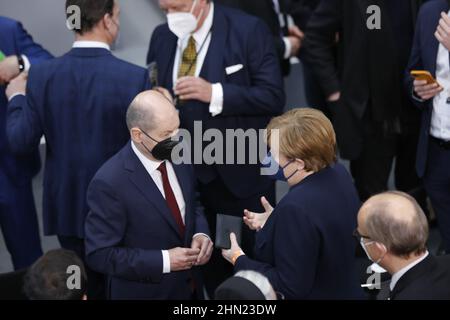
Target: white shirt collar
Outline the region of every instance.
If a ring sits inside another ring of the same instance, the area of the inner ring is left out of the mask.
[[[107,50],[110,51],[110,46],[106,43],[98,41],[75,41],[73,45],[73,48],[102,48]]]
[[[390,284],[390,290],[393,291],[396,285],[402,276],[408,272],[411,269],[428,257],[429,253],[428,250],[421,258],[417,260],[398,271],[394,274],[393,275]]]
[[[148,158],[140,151],[138,149],[135,145],[136,144],[132,141],[131,143],[132,149],[139,159],[140,161],[144,166],[147,172],[150,174],[157,170],[162,163],[162,161],[153,161]]]
[[[205,41],[213,25],[214,13],[214,3],[210,1],[210,9],[208,14],[201,28],[192,34],[197,46],[197,50],[200,50],[199,46],[201,46]],[[187,37],[181,41],[179,41],[179,44],[183,43],[184,41],[188,41],[190,37]]]

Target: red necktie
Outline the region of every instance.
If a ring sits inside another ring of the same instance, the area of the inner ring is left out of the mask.
[[[180,234],[184,238],[185,227],[184,223],[182,219],[181,213],[174,194],[168,178],[167,170],[165,161],[158,168],[162,176],[163,187],[167,204],[179,228]]]

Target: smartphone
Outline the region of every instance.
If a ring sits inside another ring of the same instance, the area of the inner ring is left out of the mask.
[[[422,70],[415,70],[411,71],[411,76],[412,76],[417,80],[423,81],[423,80],[427,81],[427,84],[433,84],[435,83],[439,85],[440,87],[440,85],[437,81],[431,74],[430,72]]]

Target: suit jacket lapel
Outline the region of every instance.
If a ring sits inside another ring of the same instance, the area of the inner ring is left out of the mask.
[[[225,52],[225,49],[228,32],[228,23],[225,18],[221,10],[220,5],[214,4],[214,15],[213,24],[211,32],[211,40],[206,57],[201,70],[200,77],[208,80],[208,82],[213,83],[222,82],[222,78],[224,70],[224,60],[218,60],[217,57],[223,57],[223,52]]]
[[[176,165],[172,164],[173,168],[178,180],[185,202],[185,223],[186,229],[185,236],[186,238],[183,240],[188,241],[187,237],[190,236],[188,231],[192,222],[192,219],[195,208],[193,208],[194,205],[191,200],[192,198],[192,194],[193,190],[189,187],[191,182],[183,165]]]
[[[436,264],[435,258],[431,254],[417,265],[404,274],[398,281],[393,290],[390,296],[391,300],[395,299],[396,295],[400,293],[404,290],[413,282],[424,274],[428,272],[434,268]]]
[[[166,88],[172,92],[173,88],[173,75],[174,61],[176,53],[178,49],[178,39],[170,30],[165,41],[166,45],[160,47],[161,55],[165,59],[161,59],[161,65],[158,66],[159,71],[158,71],[160,79],[160,83],[165,85]]]
[[[130,179],[132,182],[152,205],[157,209],[158,213],[162,215],[163,217],[181,239],[178,227],[175,220],[172,215],[166,201],[151,177],[149,175],[142,164],[134,153],[129,143],[127,158],[125,164],[126,169],[130,171]]]
[[[432,75],[436,75],[437,62],[437,58],[439,47],[439,42],[434,35],[436,29],[439,23],[440,17],[440,13],[443,11],[447,12],[449,10],[449,6],[445,0],[441,8],[436,9],[436,13],[433,17],[431,23],[427,24],[424,28],[430,28],[429,32],[426,33],[432,36],[428,38],[430,42],[422,46],[426,49],[427,47],[431,48],[427,51],[431,54],[430,61],[432,61],[431,69],[430,71]]]

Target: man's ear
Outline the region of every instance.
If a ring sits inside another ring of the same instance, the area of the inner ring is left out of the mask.
[[[131,139],[135,142],[139,144],[142,143],[142,133],[140,129],[136,128],[132,128],[130,131]]]
[[[376,242],[374,243],[377,249],[377,250],[381,252],[381,256],[386,255],[388,251],[385,245],[378,242]]]

